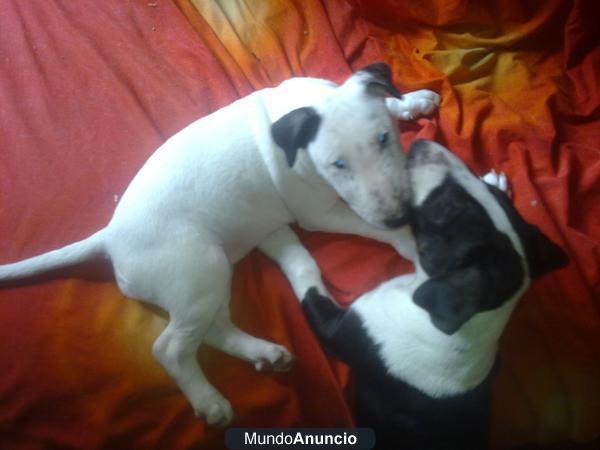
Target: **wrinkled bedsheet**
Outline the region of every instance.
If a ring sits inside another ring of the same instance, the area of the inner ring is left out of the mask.
[[[599,448],[600,422],[600,56],[599,11],[595,1],[518,1],[421,0],[417,2],[373,1],[116,0],[40,1],[3,0],[0,13],[0,262],[9,262],[43,252],[87,236],[104,225],[131,178],[155,148],[188,123],[257,89],[273,85],[291,76],[315,76],[341,81],[353,70],[380,59],[390,64],[400,90],[434,89],[444,98],[438,115],[401,125],[405,146],[417,137],[433,138],[453,149],[479,175],[492,168],[507,173],[513,187],[515,205],[527,220],[534,223],[569,252],[571,266],[536,282],[518,305],[500,345],[501,364],[495,387],[493,438],[495,448],[515,448],[529,443],[557,449]],[[166,323],[164,315],[122,295],[111,280],[110,269],[99,263],[76,269],[77,278],[49,277],[36,284],[0,290],[0,449],[223,449],[223,431],[205,427],[150,352],[151,344]],[[207,348],[199,356],[210,379],[234,405],[237,426],[352,426],[352,378],[345,366],[325,356],[310,331],[287,282],[273,263],[255,250],[235,268],[232,305],[234,320],[248,332],[286,345],[299,359],[289,374],[256,373],[250,365]],[[361,293],[412,267],[386,246],[360,238],[300,231],[301,238],[322,267],[325,280],[340,303],[349,304]]]

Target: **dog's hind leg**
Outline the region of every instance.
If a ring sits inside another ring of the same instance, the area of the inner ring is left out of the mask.
[[[219,308],[229,301],[230,292],[231,266],[221,248],[210,247],[201,252],[204,257],[200,258],[183,248],[181,252],[170,251],[170,255],[176,255],[178,260],[167,266],[169,261],[162,261],[162,266],[168,273],[158,293],[160,303],[168,306],[170,321],[168,325],[153,345],[153,353],[176,382],[191,404],[197,416],[205,418],[210,425],[224,426],[230,422],[233,416],[231,405],[209,382],[198,364],[197,352]]]
[[[290,369],[293,363],[295,358],[285,347],[250,335],[233,324],[230,318],[229,308],[229,304],[223,304],[217,313],[203,343],[205,343],[230,355],[247,361],[253,364],[258,371],[270,369],[277,371],[285,371]]]

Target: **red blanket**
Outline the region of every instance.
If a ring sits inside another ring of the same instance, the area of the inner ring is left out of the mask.
[[[572,265],[536,283],[518,305],[501,343],[501,367],[495,388],[494,446],[503,449],[534,442],[550,448],[572,448],[600,437],[600,60],[598,12],[594,1],[504,1],[428,0],[406,3],[387,0],[235,2],[179,0],[34,1],[5,0],[0,19],[0,262],[15,261],[82,238],[106,224],[119,197],[142,163],[165,139],[192,121],[256,89],[273,85],[295,74],[342,80],[354,69],[381,59],[392,65],[396,82],[405,91],[428,87],[441,93],[443,100],[438,117],[401,125],[406,146],[417,136],[431,137],[450,147],[479,174],[493,168],[509,175],[517,209],[569,252]],[[74,278],[47,280],[36,285],[0,290],[0,449],[222,449],[222,430],[210,429],[193,416],[190,406],[150,353],[151,344],[166,322],[161,314],[123,296],[102,270],[87,266]],[[236,267],[232,305],[235,322],[251,333],[286,345],[299,358],[296,367],[287,374],[258,373],[248,364],[207,348],[199,352],[209,379],[233,402],[237,426],[348,426],[352,425],[350,376],[346,367],[325,357],[307,325],[291,290],[276,266],[256,251]],[[302,239],[321,265],[324,277],[339,300],[348,304],[362,292],[411,267],[385,246],[359,238],[301,232]]]

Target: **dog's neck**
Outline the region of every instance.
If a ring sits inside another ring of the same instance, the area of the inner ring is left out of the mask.
[[[404,275],[389,281],[373,291],[361,297],[351,307],[360,316],[369,336],[378,346],[379,353],[390,375],[403,380],[432,397],[443,397],[459,394],[474,388],[486,378],[493,367],[498,347],[498,341],[518,300],[527,287],[526,282],[513,297],[497,309],[476,314],[457,332],[451,335],[444,334],[433,326],[427,312],[412,302],[412,294],[428,276],[419,270],[414,274]]]

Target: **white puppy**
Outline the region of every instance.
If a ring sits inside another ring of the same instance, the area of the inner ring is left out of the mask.
[[[111,259],[118,285],[125,295],[157,305],[169,313],[170,322],[153,346],[153,353],[179,385],[197,414],[212,424],[226,425],[232,418],[231,406],[206,379],[195,356],[201,342],[253,363],[259,369],[270,367],[279,370],[288,368],[293,358],[284,347],[249,336],[230,322],[229,303],[232,266],[270,234],[295,221],[309,229],[360,234],[389,242],[408,230],[392,231],[404,223],[411,197],[405,162],[393,116],[403,118],[431,112],[439,103],[439,97],[431,91],[419,91],[402,97],[391,83],[389,67],[379,62],[358,72],[340,86],[322,79],[294,78],[275,88],[258,91],[189,125],[162,145],[138,172],[121,199],[108,226],[86,239],[34,258],[0,267],[0,281],[14,280],[100,256]],[[415,255],[413,246],[401,247],[407,240],[399,239],[397,250],[409,257]],[[387,93],[398,98],[385,99]]]

